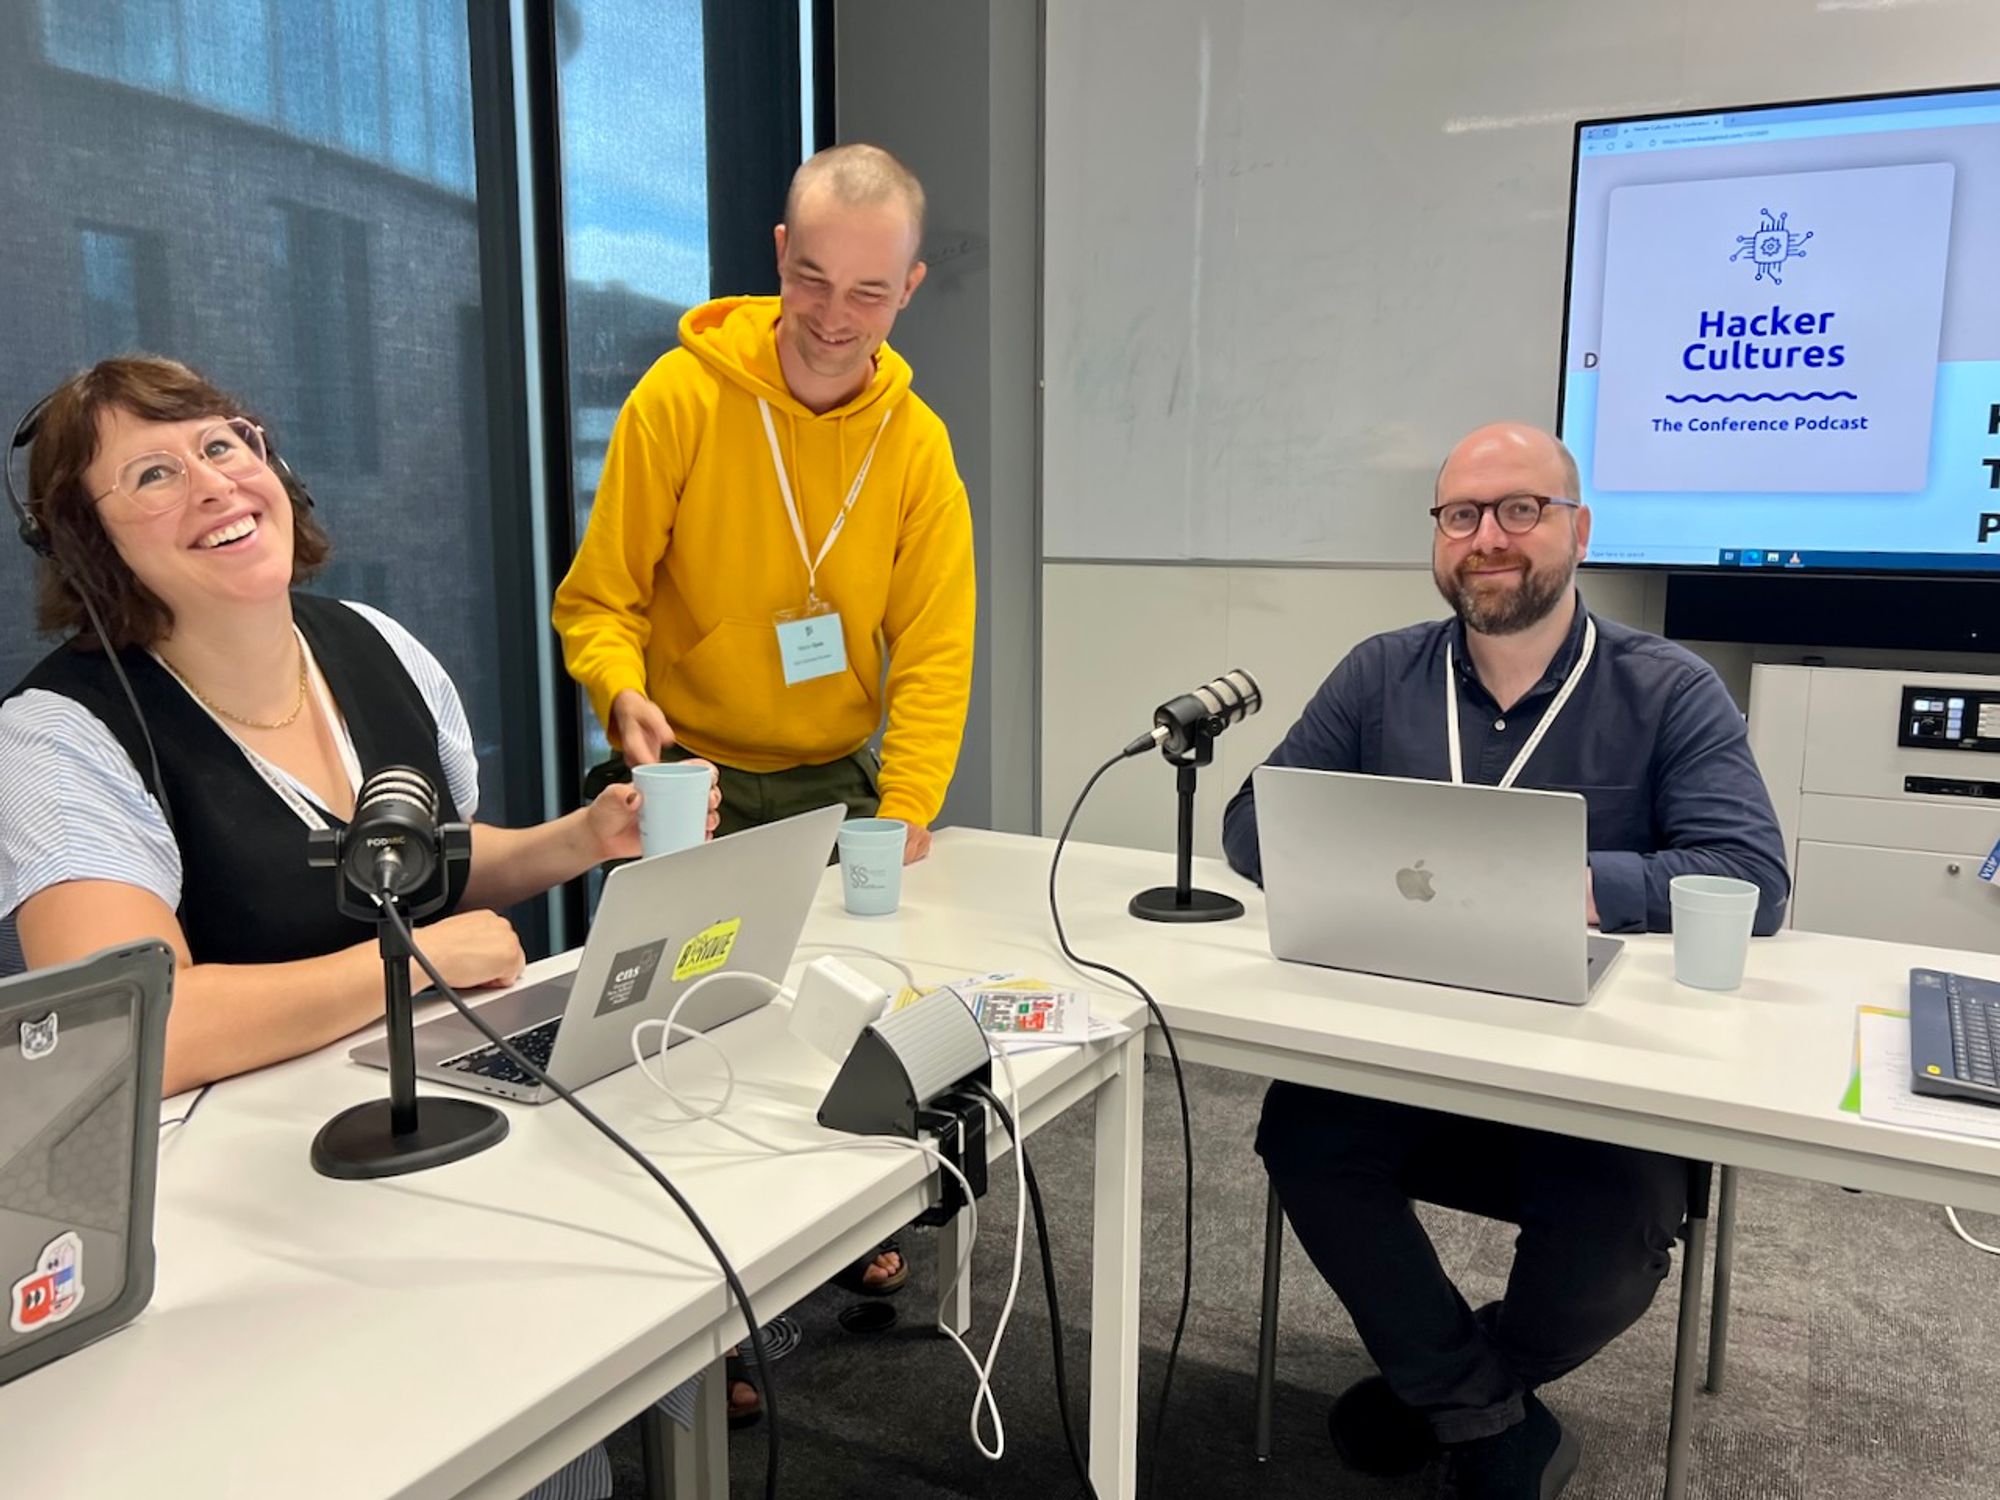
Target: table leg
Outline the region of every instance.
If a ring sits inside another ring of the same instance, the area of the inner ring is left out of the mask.
[[[688,1446],[693,1452],[693,1486],[689,1493],[699,1500],[729,1500],[728,1450],[728,1382],[725,1359],[718,1359],[709,1367],[697,1400],[694,1428]]]
[[[942,1306],[940,1325],[964,1338],[970,1334],[972,1323],[971,1271],[969,1261],[964,1276],[957,1275],[957,1263],[966,1246],[967,1213],[962,1209],[939,1229],[936,1237],[939,1285],[947,1289]]]
[[[1089,1456],[1092,1485],[1101,1500],[1134,1500],[1137,1483],[1139,1281],[1142,1173],[1144,1032],[1127,1039],[1119,1049],[1119,1072],[1096,1093],[1095,1110],[1094,1219]]]
[[[692,1435],[656,1403],[643,1410],[638,1423],[645,1500],[695,1500],[700,1493],[696,1446]],[[720,1365],[710,1369],[702,1394],[720,1378]]]

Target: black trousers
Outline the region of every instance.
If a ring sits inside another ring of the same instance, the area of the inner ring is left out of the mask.
[[[1522,1419],[1522,1394],[1579,1366],[1644,1314],[1670,1265],[1670,1248],[1687,1209],[1687,1167],[1677,1158],[1277,1082],[1266,1097],[1256,1144],[1299,1240],[1350,1314],[1365,1345],[1396,1395],[1428,1416],[1440,1441],[1462,1442],[1497,1432]],[[1417,1199],[1517,1224],[1521,1228],[1504,1299],[1473,1312],[1447,1276],[1411,1205]]]

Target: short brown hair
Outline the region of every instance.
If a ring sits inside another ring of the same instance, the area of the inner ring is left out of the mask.
[[[917,176],[887,149],[867,143],[851,143],[824,148],[803,163],[794,174],[785,202],[785,220],[788,225],[795,220],[802,194],[812,186],[825,185],[842,204],[861,206],[900,198],[907,208],[921,256],[927,210],[926,194]]]
[[[114,408],[153,422],[186,421],[208,416],[257,420],[246,407],[185,364],[158,356],[132,355],[107,359],[69,378],[50,395],[35,428],[28,469],[28,504],[56,558],[42,557],[36,572],[36,624],[43,633],[80,637],[85,643],[120,648],[150,645],[172,630],[172,611],[129,570],[105,530],[83,477],[99,451],[99,416]],[[330,554],[332,544],[291,482],[285,482],[293,513],[293,583],[302,583],[315,575]],[[109,640],[97,642],[78,590],[88,589]]]

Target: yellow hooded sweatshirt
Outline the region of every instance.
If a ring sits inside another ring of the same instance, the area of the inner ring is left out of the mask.
[[[853,401],[818,415],[790,395],[776,349],[778,298],[722,298],[689,310],[680,322],[681,347],[662,356],[634,388],[616,423],[586,534],[555,598],[553,616],[570,670],[607,726],[611,701],[624,689],[640,690],[660,706],[681,745],[721,764],[758,773],[832,761],[861,749],[883,722],[885,684],[888,710],[880,783],[881,815],[928,825],[939,811],[959,753],[970,687],[976,614],[971,515],[943,422],[910,389],[911,367],[885,343],[878,350],[872,379]],[[808,574],[779,489],[757,398],[767,401],[809,549],[816,557],[879,430],[882,440],[845,526],[817,574],[817,594],[841,615],[848,669],[787,687],[782,672],[773,616],[806,605]]]

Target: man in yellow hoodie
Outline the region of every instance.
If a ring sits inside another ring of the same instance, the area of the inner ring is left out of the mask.
[[[926,274],[919,253],[925,200],[918,180],[883,149],[853,144],[820,152],[797,171],[776,236],[781,296],[722,298],[689,310],[680,324],[681,347],[661,356],[630,394],[614,429],[589,525],[553,607],[569,671],[585,690],[621,759],[592,773],[608,781],[659,759],[696,754],[721,768],[723,833],[836,801],[909,824],[906,861],[923,858],[958,755],[969,694],[975,613],[971,515],[943,422],[910,388],[911,368],[884,340]],[[879,762],[869,746],[887,718]]]

